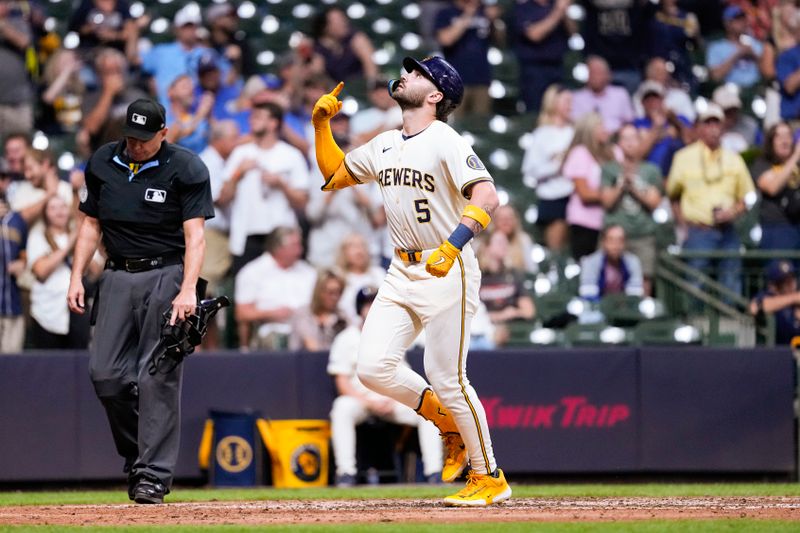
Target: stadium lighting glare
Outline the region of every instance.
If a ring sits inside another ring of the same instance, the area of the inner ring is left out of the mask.
[[[625,330],[621,328],[617,327],[609,327],[602,330],[599,335],[600,341],[604,343],[611,344],[619,344],[624,342],[626,335]]]
[[[527,150],[531,145],[533,138],[532,132],[527,132],[520,136],[518,143],[518,146],[523,150]]]
[[[34,135],[32,140],[31,145],[34,149],[41,150],[46,150],[49,146],[49,140],[47,136],[41,131],[37,131]]]
[[[655,222],[659,224],[667,223],[670,217],[669,212],[666,208],[662,207],[658,207],[652,212],[652,217]]]
[[[64,152],[58,159],[57,164],[59,169],[63,171],[71,171],[75,166],[75,160],[74,155],[70,152]]]
[[[487,58],[490,64],[494,66],[500,65],[503,61],[503,54],[498,48],[494,47],[490,47],[487,54]]]
[[[273,64],[275,60],[275,53],[269,50],[267,50],[259,53],[256,58],[256,62],[260,65],[264,65],[264,66]]]
[[[763,236],[763,231],[760,225],[756,225],[750,230],[749,235],[751,239],[754,243],[759,244]]]
[[[578,51],[583,50],[585,46],[585,42],[583,38],[579,33],[575,33],[569,38],[568,42],[568,46],[571,50]]]
[[[698,115],[704,112],[708,107],[709,103],[707,99],[701,96],[700,96],[695,99],[694,104],[695,109]]]
[[[564,274],[567,279],[573,279],[579,276],[581,272],[581,266],[575,263],[572,263],[565,266],[564,270]]]
[[[383,17],[374,21],[372,28],[377,34],[385,34],[389,33],[392,29],[393,25],[389,19]]]
[[[172,3],[173,0],[158,0],[158,3],[166,5]]]
[[[464,131],[461,135],[464,140],[471,146],[474,146],[475,142],[476,141],[474,136],[469,132],[468,131]]]
[[[529,188],[534,189],[538,186],[538,180],[535,176],[528,174],[523,174],[522,181],[525,186]]]
[[[529,339],[532,344],[544,345],[548,345],[552,344],[556,341],[557,337],[556,333],[553,329],[549,328],[541,328],[530,331]]]
[[[415,3],[411,3],[402,8],[402,15],[407,19],[412,20],[416,19],[420,16],[421,10],[419,6]]]
[[[360,3],[355,3],[350,5],[347,9],[346,13],[350,19],[356,20],[360,19],[364,17],[366,13],[366,9],[364,5]]]
[[[416,50],[420,47],[421,43],[421,38],[417,34],[409,32],[403,35],[400,42],[401,47],[407,50]]]
[[[268,15],[263,18],[261,26],[261,31],[265,34],[273,34],[279,30],[280,24],[279,20],[273,15]]]
[[[673,338],[678,342],[685,343],[689,343],[696,342],[700,340],[700,334],[699,330],[695,327],[690,325],[684,325],[675,329],[673,334]]]
[[[293,49],[300,45],[301,42],[305,39],[305,35],[299,31],[293,31],[289,38],[289,46]]]
[[[692,68],[692,72],[699,82],[707,81],[708,77],[708,69],[701,65],[694,65]]]
[[[505,87],[503,83],[498,80],[492,80],[489,89],[489,96],[494,99],[499,99],[505,97],[507,92]]]
[[[535,205],[531,205],[525,210],[524,217],[525,221],[529,224],[535,224],[538,220],[538,207]],[[533,250],[532,253],[533,255]]]
[[[748,210],[753,208],[756,204],[758,200],[758,195],[755,191],[751,191],[746,193],[743,200]]]
[[[268,3],[273,4],[275,5],[280,4],[284,1],[282,0],[267,0]]]
[[[49,17],[45,20],[44,24],[44,28],[46,31],[51,32],[55,30],[56,24],[56,19],[53,17]]]
[[[499,205],[503,206],[508,204],[510,199],[509,193],[505,190],[500,188],[498,188],[497,193],[498,195]]]
[[[237,15],[242,19],[249,19],[255,16],[257,10],[255,5],[251,2],[245,1],[238,7],[237,11]]]
[[[530,255],[533,262],[538,264],[545,260],[547,253],[544,247],[538,244],[534,244],[531,249]]]
[[[495,115],[489,122],[489,127],[491,131],[502,134],[507,132],[508,128],[508,120],[504,117],[500,115]]]
[[[641,314],[646,318],[651,319],[655,317],[657,312],[657,306],[656,301],[652,298],[644,298],[640,303],[639,301],[638,309]]]
[[[129,9],[129,13],[132,18],[138,18],[145,14],[145,5],[141,2],[136,2],[131,5]]]
[[[373,54],[373,61],[378,65],[385,65],[389,62],[391,58],[391,54],[388,50],[384,49],[377,49]]]
[[[578,82],[585,83],[588,79],[588,68],[586,64],[581,62],[576,64],[573,68],[572,73],[573,78]]]
[[[292,14],[295,18],[302,19],[308,18],[313,13],[313,9],[310,5],[302,3],[304,4],[298,4],[292,9]]]
[[[394,1],[392,0],[376,0],[376,3],[380,5],[388,5],[392,3]]]
[[[63,43],[64,48],[69,49],[74,49],[78,47],[80,43],[80,39],[79,35],[75,32],[68,32],[64,38]]]
[[[342,112],[347,115],[351,116],[359,111],[359,106],[358,102],[355,98],[351,97],[347,97],[342,100]]]
[[[502,149],[495,149],[489,156],[489,162],[496,167],[501,170],[507,170],[510,166],[510,158],[509,154],[506,150]]]
[[[153,20],[150,26],[150,31],[155,34],[161,34],[165,33],[168,29],[170,24],[166,18],[161,17]]]
[[[571,19],[577,21],[582,21],[585,17],[585,9],[581,5],[573,4],[568,7],[567,12],[567,17]]]
[[[534,288],[535,294],[540,296],[548,293],[552,288],[552,284],[548,278],[544,274],[540,274],[537,278],[534,283]]]

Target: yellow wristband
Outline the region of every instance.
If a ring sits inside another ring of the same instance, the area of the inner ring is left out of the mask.
[[[471,218],[479,223],[484,230],[488,226],[491,221],[491,217],[486,211],[479,207],[472,204],[468,204],[465,208],[462,214],[463,217]]]

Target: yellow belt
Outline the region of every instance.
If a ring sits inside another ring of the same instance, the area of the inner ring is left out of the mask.
[[[422,251],[414,250],[407,250],[396,248],[395,251],[396,255],[402,260],[409,263],[420,263],[422,256]]]

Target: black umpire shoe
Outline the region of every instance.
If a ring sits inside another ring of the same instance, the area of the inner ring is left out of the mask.
[[[136,485],[134,489],[134,501],[139,504],[162,504],[166,493],[168,492],[166,488],[162,482],[158,480],[154,480],[146,478],[141,478]]]

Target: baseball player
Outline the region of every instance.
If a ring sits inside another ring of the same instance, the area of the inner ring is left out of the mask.
[[[312,114],[317,162],[326,180],[322,190],[334,190],[375,180],[381,188],[392,241],[397,248],[389,270],[364,324],[357,364],[358,378],[369,388],[415,409],[420,415],[436,425],[443,437],[447,451],[441,477],[445,483],[457,479],[469,461],[471,465],[466,488],[444,499],[447,505],[485,506],[508,499],[512,493],[502,471],[496,465],[484,410],[465,373],[471,321],[478,304],[480,270],[469,241],[489,224],[498,200],[491,176],[465,140],[446,124],[447,117],[461,102],[464,87],[459,74],[447,61],[435,56],[418,61],[407,56],[402,63],[407,73],[389,83],[389,92],[403,110],[403,129],[385,132],[345,156],[332,137],[329,121],[343,106],[338,99],[343,83],[317,101]],[[425,369],[429,381],[400,363],[408,346],[424,328],[426,334]]]

